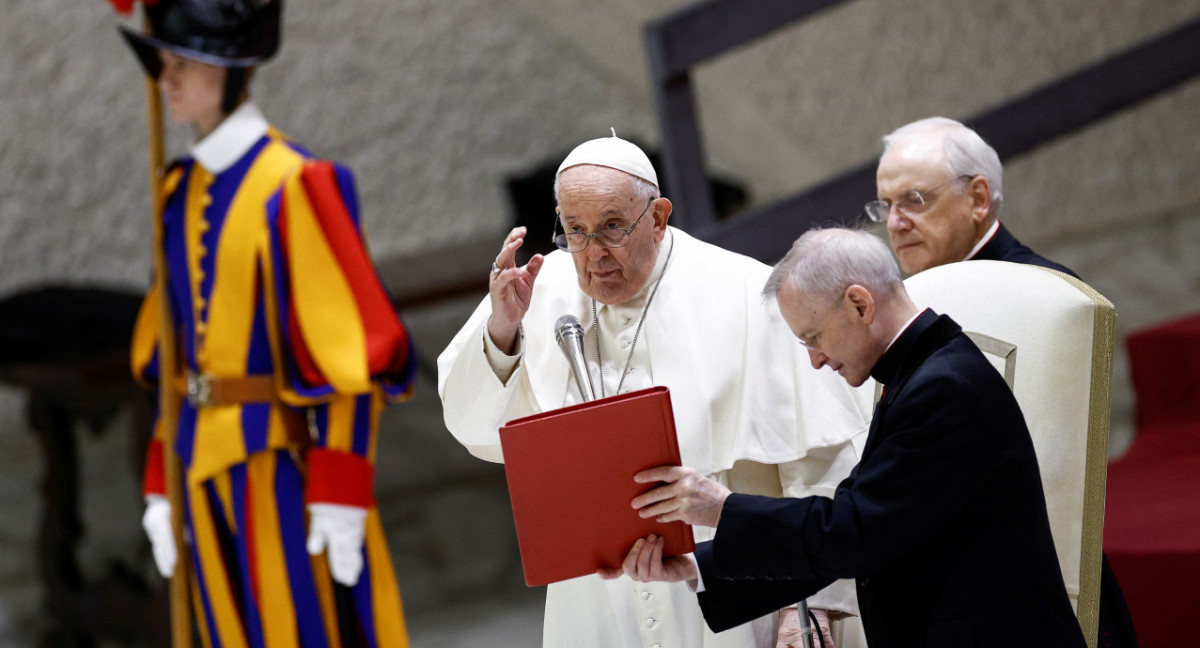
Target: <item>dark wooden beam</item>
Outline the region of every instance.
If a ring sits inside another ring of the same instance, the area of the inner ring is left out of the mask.
[[[694,231],[710,226],[716,222],[716,210],[705,166],[703,147],[696,115],[690,77],[684,74],[655,87],[655,102],[662,142],[660,173],[664,174],[665,184],[670,187],[670,198],[673,204],[672,223],[684,229]],[[656,59],[652,56],[651,61],[652,67]]]
[[[648,24],[645,33],[656,110],[662,141],[662,164],[659,170],[670,189],[674,208],[672,224],[697,232],[716,224],[716,210],[707,175],[690,74],[691,68],[702,61],[747,43],[797,20],[849,0],[709,0],[680,9]]]
[[[778,29],[849,0],[707,0],[682,8],[647,24],[647,34],[654,34],[663,64],[656,72],[655,81],[664,81],[672,77],[687,74],[692,67],[706,60],[757,39]]]
[[[733,251],[773,264],[787,252],[795,238],[813,226],[852,225],[864,217],[862,206],[875,195],[875,163],[871,162],[855,168],[802,193],[742,213],[733,218],[694,232],[697,237]]]
[[[1169,31],[1063,78],[1046,84],[1001,106],[966,121],[995,148],[1002,159],[1025,153],[1052,140],[1085,127],[1200,75],[1200,16]]]

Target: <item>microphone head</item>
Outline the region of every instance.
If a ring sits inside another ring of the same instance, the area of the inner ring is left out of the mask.
[[[556,340],[561,347],[564,336],[581,338],[583,333],[581,324],[577,318],[573,315],[568,314],[559,317],[555,323],[554,328]]]
[[[570,314],[561,316],[555,323],[554,328],[557,345],[564,354],[577,388],[583,401],[590,401],[595,399],[595,395],[587,369],[584,356],[583,331],[581,324],[575,316]]]

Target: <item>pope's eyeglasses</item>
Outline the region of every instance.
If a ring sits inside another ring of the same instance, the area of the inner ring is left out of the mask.
[[[576,253],[583,251],[587,246],[591,239],[595,239],[606,248],[619,248],[627,245],[634,230],[648,211],[650,204],[658,198],[651,198],[632,226],[627,229],[619,227],[617,223],[613,222],[593,234],[587,234],[579,230],[558,234],[559,217],[555,218],[553,241],[558,248],[567,252]]]

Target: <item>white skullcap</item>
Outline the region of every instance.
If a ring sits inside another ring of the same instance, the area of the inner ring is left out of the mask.
[[[657,175],[648,157],[639,147],[630,142],[617,137],[614,128],[612,136],[590,140],[579,145],[570,152],[560,165],[556,173],[556,179],[565,170],[574,166],[588,164],[608,167],[622,171],[646,181],[659,188]]]

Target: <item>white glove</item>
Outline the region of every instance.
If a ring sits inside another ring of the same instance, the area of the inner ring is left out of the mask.
[[[170,578],[174,571],[178,554],[171,523],[171,506],[167,498],[161,495],[147,495],[145,499],[147,504],[142,520],[142,525],[151,543],[155,562],[160,573],[165,578]]]
[[[335,581],[346,586],[352,586],[357,583],[363,568],[363,550],[367,510],[362,508],[335,504],[311,504],[307,507],[310,514],[310,526],[307,548],[309,555],[317,556],[328,547],[327,555],[332,575]]]

